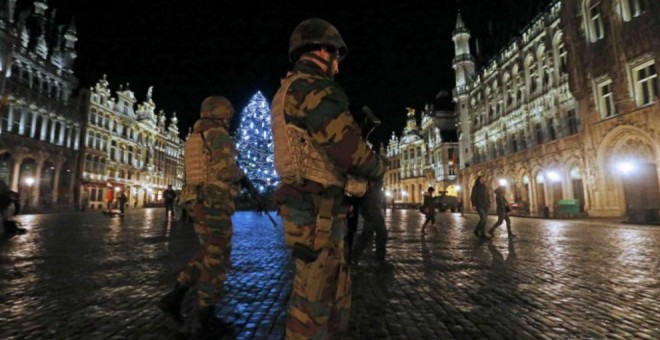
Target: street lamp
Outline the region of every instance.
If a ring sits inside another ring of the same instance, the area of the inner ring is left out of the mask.
[[[456,185],[455,187],[455,191],[458,192],[460,192],[462,188],[461,187],[460,185]]]
[[[635,166],[632,162],[626,161],[622,161],[617,164],[617,169],[625,175],[627,175],[631,173],[635,170]]]
[[[548,171],[547,176],[550,181],[555,182],[560,182],[561,180],[561,176],[555,171]]]
[[[508,181],[507,180],[502,178],[503,179],[499,179],[498,182],[500,186],[506,186],[508,185]]]

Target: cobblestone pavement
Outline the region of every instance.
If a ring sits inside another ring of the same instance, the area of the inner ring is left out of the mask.
[[[387,266],[378,266],[370,251],[354,272],[353,308],[348,339],[390,338],[394,339],[477,338],[639,338],[656,339],[660,337],[660,227],[617,224],[601,221],[551,220],[512,218],[518,237],[509,243],[503,226],[493,240],[478,241],[472,233],[476,215],[438,214],[439,226],[420,236],[421,216],[416,210],[388,210],[386,218],[390,235]],[[19,220],[30,230],[28,234],[12,237],[0,236],[0,338],[169,339],[182,338],[175,326],[154,307],[160,296],[172,286],[177,270],[183,266],[198,243],[189,226],[165,220],[163,209],[139,209],[128,212],[124,219],[93,213],[19,216]],[[233,268],[226,283],[227,295],[218,306],[217,315],[232,326],[233,334],[224,338],[281,338],[291,277],[288,252],[284,249],[281,230],[274,228],[267,217],[241,211],[234,216]]]

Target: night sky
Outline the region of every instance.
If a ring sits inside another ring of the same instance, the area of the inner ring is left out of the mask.
[[[368,6],[359,1],[245,1],[117,0],[113,1],[81,0],[48,0],[50,7],[57,9],[56,23],[65,25],[75,13],[79,39],[75,68],[81,87],[91,87],[106,73],[113,90],[128,82],[139,101],[144,100],[148,87],[154,85],[154,102],[169,114],[176,110],[183,135],[198,116],[200,102],[207,96],[218,94],[228,96],[239,113],[252,95],[259,89],[270,101],[290,66],[287,56],[289,36],[299,22],[310,17],[320,17],[334,24],[342,34],[349,48],[349,55],[340,65],[340,73],[336,78],[349,95],[352,111],[358,115],[362,105],[368,105],[385,123],[373,133],[373,140],[387,140],[393,130],[399,133],[405,124],[406,107],[421,109],[425,103],[435,103],[436,107],[452,109],[449,97],[435,98],[442,91],[451,94],[454,78],[451,61],[454,55],[451,33],[455,25],[458,5],[462,9],[463,17],[474,38],[478,38],[481,52],[479,59],[485,62],[536,15],[548,0],[466,0],[459,3],[453,0],[417,1],[375,1],[376,6]],[[30,5],[32,1],[19,1],[20,8]]]

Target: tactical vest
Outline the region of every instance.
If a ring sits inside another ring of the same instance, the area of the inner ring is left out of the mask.
[[[271,123],[274,145],[274,162],[277,173],[284,183],[291,184],[302,184],[303,179],[314,181],[326,188],[333,186],[344,188],[347,193],[354,196],[361,197],[366,192],[367,186],[366,180],[344,175],[338,171],[324,149],[314,140],[307,130],[285,122],[284,103],[290,85],[296,80],[308,77],[302,74],[289,72],[286,78],[282,80],[280,88],[275,96],[271,107],[272,115]]]
[[[204,131],[199,133],[193,133],[186,142],[185,147],[185,155],[184,159],[186,179],[186,185],[196,185],[208,181],[210,168],[210,156],[206,147],[203,135]]]

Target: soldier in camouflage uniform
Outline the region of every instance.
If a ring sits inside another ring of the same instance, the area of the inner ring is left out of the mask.
[[[289,51],[290,60],[295,64],[283,82],[273,101],[273,134],[275,141],[275,165],[282,182],[275,192],[275,200],[279,203],[284,222],[286,244],[292,247],[292,254],[295,259],[295,275],[286,324],[286,339],[332,339],[347,328],[351,299],[351,286],[347,263],[344,258],[344,245],[346,206],[343,200],[344,187],[354,188],[350,183],[363,183],[366,191],[366,180],[379,178],[386,170],[376,155],[361,138],[361,131],[349,112],[349,101],[345,92],[333,79],[339,68],[339,61],[347,54],[347,48],[336,27],[321,19],[313,18],[301,22],[292,33]],[[307,166],[306,170],[296,172],[308,174],[288,178],[282,170],[283,159],[291,156],[282,150],[287,144],[291,145],[306,140],[301,147],[304,151],[302,157],[296,158],[290,163]],[[334,178],[326,181],[318,173],[335,173]],[[291,138],[291,131],[303,131],[297,138]]]
[[[194,229],[200,241],[201,247],[188,264],[179,274],[175,288],[159,302],[158,307],[179,322],[183,322],[181,311],[181,302],[189,288],[193,287],[197,290],[196,313],[192,322],[193,332],[203,332],[212,320],[214,305],[221,298],[224,283],[230,263],[232,228],[231,215],[235,212],[234,200],[239,190],[239,181],[245,176],[237,166],[234,140],[227,131],[234,113],[231,103],[225,97],[215,96],[206,98],[202,103],[200,118],[195,124],[191,135],[185,145],[185,160],[186,183],[179,198],[182,205],[187,206],[194,223]]]

